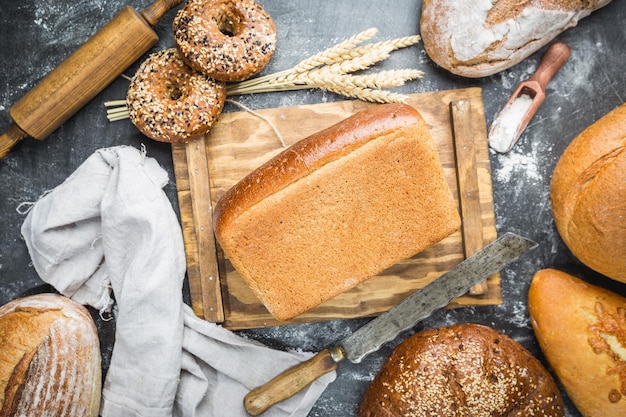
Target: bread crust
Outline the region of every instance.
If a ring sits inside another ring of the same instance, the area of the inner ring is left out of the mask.
[[[437,329],[424,330],[410,337],[395,348],[367,389],[358,410],[359,417],[483,416],[521,417],[534,416],[564,416],[564,410],[561,395],[552,377],[536,358],[516,341],[490,327],[474,324],[459,324]]]
[[[45,415],[50,417],[79,416],[97,416],[99,411],[101,383],[101,360],[97,332],[94,322],[85,308],[63,296],[52,294],[41,294],[15,300],[0,307],[0,417]]]
[[[592,269],[618,281],[626,282],[626,106],[624,103],[588,127],[571,142],[560,158],[555,168],[551,182],[551,205],[557,229],[564,242],[576,257]]]
[[[288,320],[354,286],[404,258],[410,257],[454,232],[460,227],[460,219],[455,202],[443,174],[443,169],[426,124],[417,110],[403,103],[372,106],[337,124],[301,140],[257,169],[224,194],[215,207],[213,223],[217,240],[232,264],[271,313],[279,320]]]
[[[303,178],[315,170],[334,160],[341,158],[384,132],[411,126],[416,123],[425,123],[422,117],[414,108],[404,105],[391,104],[384,106],[375,106],[369,109],[299,141],[249,174],[234,187],[230,188],[219,200],[213,213],[218,236],[223,228],[233,222],[239,214],[246,211],[259,202],[278,191]]]
[[[583,416],[587,417],[616,416],[626,415],[626,321],[626,299],[613,292],[588,283],[567,273],[553,269],[545,269],[537,272],[534,276],[529,290],[528,303],[532,326],[542,351],[567,393]]]
[[[420,31],[426,52],[435,63],[454,74],[472,78],[484,77],[505,70],[520,62],[548,43],[565,30],[576,25],[578,21],[599,8],[609,4],[610,0],[577,1],[573,0],[529,0],[525,1],[511,0],[481,0],[468,2],[453,0],[423,0]]]

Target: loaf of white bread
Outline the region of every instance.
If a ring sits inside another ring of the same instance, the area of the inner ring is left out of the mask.
[[[568,0],[476,0],[470,1],[448,0],[424,0],[422,4],[420,24],[420,32],[426,52],[435,63],[454,74],[474,78],[488,76],[504,70],[520,62],[548,43],[565,30],[576,25],[578,21],[598,9],[608,4],[611,0],[592,0],[588,1]]]
[[[446,327],[421,331],[408,338],[395,348],[366,390],[358,410],[358,417],[444,416],[448,417],[483,416],[518,417],[540,416],[545,417],[560,417],[565,415],[562,398],[553,378],[538,360],[518,342],[491,328],[476,324],[457,324]]]
[[[299,141],[251,173],[223,195],[214,209],[214,229],[217,240],[229,260],[272,315],[279,320],[288,320],[353,287],[403,259],[410,257],[448,236],[460,227],[460,218],[427,124],[415,108],[402,104],[385,104],[372,106],[330,127]]]
[[[584,417],[626,416],[626,298],[606,289],[591,284],[569,274],[555,269],[545,269],[537,272],[533,277],[528,296],[528,304],[532,327],[545,357],[571,399]]]
[[[551,205],[556,226],[561,238],[576,257],[590,268],[615,280],[626,283],[626,104],[622,104],[585,129],[569,144],[556,165],[551,182]]]
[[[101,392],[101,360],[98,336],[94,322],[85,308],[63,296],[54,294],[40,294],[11,301],[0,308],[0,417],[66,417],[71,416],[98,417]]]

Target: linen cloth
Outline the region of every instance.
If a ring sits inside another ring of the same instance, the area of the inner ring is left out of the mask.
[[[22,226],[22,232],[34,267],[41,278],[66,296],[104,312],[110,312],[117,303],[115,340],[110,365],[102,389],[101,416],[106,417],[134,416],[143,417],[227,417],[248,416],[242,403],[245,394],[273,377],[280,371],[311,357],[312,353],[279,351],[242,337],[218,325],[198,318],[182,299],[182,286],[186,268],[182,231],[170,202],[162,189],[168,182],[167,172],[151,157],[129,145],[97,150],[61,184],[33,204]],[[269,409],[264,415],[269,417],[306,416],[319,396],[336,375],[332,371],[292,398]]]

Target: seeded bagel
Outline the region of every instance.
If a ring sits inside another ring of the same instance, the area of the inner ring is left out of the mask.
[[[261,71],[270,60],[276,48],[276,28],[270,15],[257,3],[251,0],[191,0],[178,12],[174,20],[173,27],[176,45],[186,63],[193,68],[219,80],[230,82],[245,80]]]

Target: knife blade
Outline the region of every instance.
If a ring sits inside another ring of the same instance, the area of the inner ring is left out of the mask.
[[[456,265],[449,271],[423,288],[407,297],[396,306],[369,322],[349,336],[341,340],[334,346],[320,352],[310,359],[283,372],[265,384],[249,392],[244,399],[244,406],[250,415],[257,416],[275,404],[289,398],[323,375],[336,369],[339,363],[345,359],[355,363],[360,363],[362,359],[430,315],[436,310],[449,304],[453,299],[466,293],[472,286],[499,271],[505,266],[537,246],[535,242],[513,233],[506,233],[480,251]]]

